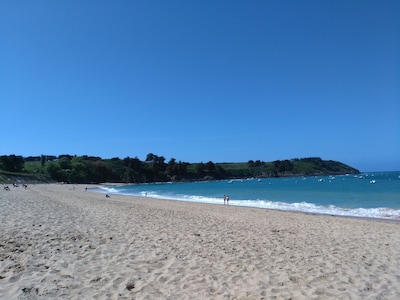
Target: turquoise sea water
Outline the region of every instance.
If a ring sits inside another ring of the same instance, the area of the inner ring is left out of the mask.
[[[229,205],[243,206],[327,214],[349,216],[396,219],[400,219],[400,172],[377,172],[357,175],[279,178],[266,178],[260,179],[250,178],[241,180],[180,183],[164,183],[115,186],[102,186],[101,191],[110,194],[114,193],[127,195],[144,196],[167,199],[209,203],[223,205],[223,196],[228,194],[230,198]]]

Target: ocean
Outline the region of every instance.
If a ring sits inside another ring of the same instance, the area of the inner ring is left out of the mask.
[[[254,178],[202,182],[141,184],[114,186],[103,186],[98,190],[104,193],[151,197],[174,200],[209,203],[219,205],[224,205],[223,196],[228,195],[230,199],[229,205],[252,207],[323,214],[357,217],[378,218],[400,220],[400,172],[371,172],[357,175],[324,176],[277,178],[264,178],[260,179]]]

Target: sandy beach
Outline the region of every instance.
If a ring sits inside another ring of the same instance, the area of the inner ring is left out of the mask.
[[[40,184],[0,191],[0,299],[400,299],[400,222],[346,218],[227,206],[112,195],[108,198],[103,194],[86,191],[83,185]]]

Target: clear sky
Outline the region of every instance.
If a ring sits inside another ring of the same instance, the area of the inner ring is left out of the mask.
[[[145,160],[148,153],[188,162],[246,162],[250,160],[270,161],[314,156],[340,161],[364,171],[400,170],[400,1],[339,0],[291,1],[192,1],[188,0],[174,1],[106,1],[96,0],[74,1],[14,1],[0,0],[0,82],[1,126],[0,155],[16,154],[25,156],[70,154],[99,156],[105,158],[130,156]]]

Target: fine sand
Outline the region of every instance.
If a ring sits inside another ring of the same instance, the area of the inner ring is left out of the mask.
[[[400,299],[400,222],[335,217],[227,206],[112,195],[107,199],[104,194],[85,191],[85,185],[40,184],[0,191],[0,299]]]

